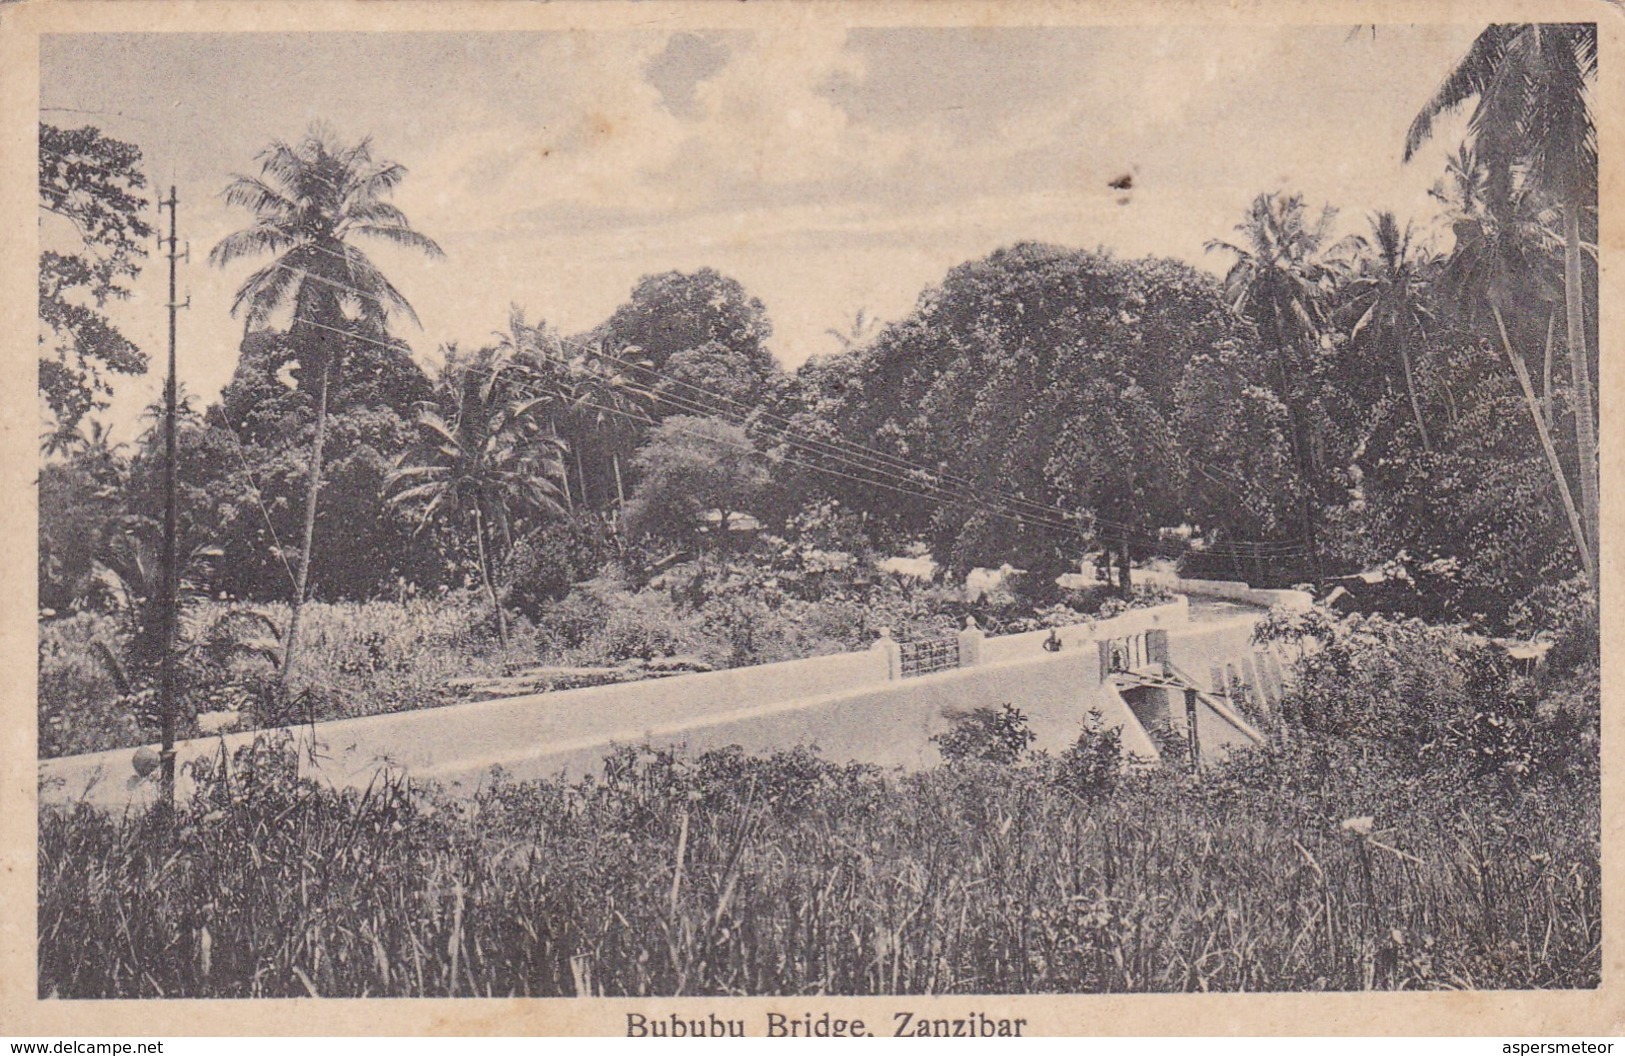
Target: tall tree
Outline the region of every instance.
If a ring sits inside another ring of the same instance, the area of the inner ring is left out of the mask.
[[[1591,544],[1595,521],[1589,533],[1581,511],[1576,507],[1563,465],[1551,434],[1547,413],[1533,388],[1526,362],[1511,337],[1518,322],[1539,317],[1545,314],[1543,306],[1560,296],[1560,280],[1554,273],[1555,241],[1546,211],[1534,190],[1492,177],[1479,183],[1480,193],[1463,195],[1462,204],[1472,211],[1453,215],[1455,246],[1442,275],[1448,298],[1467,318],[1498,340],[1516,377],[1570,527],[1581,562],[1595,585],[1596,553]],[[1473,164],[1471,156],[1462,157],[1465,164]],[[1487,313],[1489,326],[1481,320]]]
[[[1598,476],[1595,415],[1586,334],[1582,218],[1597,206],[1597,142],[1587,97],[1597,73],[1597,28],[1595,24],[1515,24],[1492,24],[1482,32],[1414,119],[1405,140],[1406,161],[1432,136],[1434,119],[1476,99],[1468,131],[1495,178],[1507,182],[1521,177],[1555,201],[1560,207],[1563,238],[1565,308],[1582,496],[1593,590],[1598,586]]]
[[[454,520],[466,516],[475,541],[482,584],[490,600],[504,651],[509,643],[506,615],[496,589],[500,562],[513,547],[513,523],[520,514],[564,515],[553,480],[562,477],[564,443],[551,428],[546,411],[558,397],[532,388],[528,372],[505,351],[493,350],[462,361],[444,375],[437,405],[424,406],[418,420],[421,443],[406,454],[386,485],[393,503],[418,509],[420,527],[441,516]]]
[[[1359,238],[1362,253],[1357,270],[1343,291],[1343,311],[1351,321],[1349,337],[1358,343],[1362,338],[1386,357],[1398,357],[1414,419],[1425,452],[1431,447],[1412,361],[1412,348],[1422,348],[1432,316],[1429,276],[1432,260],[1427,254],[1414,250],[1410,223],[1401,230],[1392,212],[1382,211],[1371,218],[1371,239]]]
[[[673,271],[644,277],[612,316],[587,336],[587,341],[602,340],[606,347],[636,347],[650,366],[633,371],[635,381],[644,388],[659,389],[670,398],[661,400],[658,414],[695,414],[694,401],[705,402],[694,389],[726,378],[728,389],[722,396],[754,405],[779,368],[767,344],[773,330],[761,300],[749,295],[739,282],[707,267],[691,273]]]
[[[600,452],[607,452],[615,491],[616,505],[620,518],[624,521],[627,499],[621,463],[621,452],[628,448],[648,422],[653,395],[637,384],[633,373],[647,369],[649,363],[635,346],[616,348],[594,341],[577,349],[571,360],[571,404],[573,446],[577,456],[590,445]],[[585,471],[578,471],[585,490]]]
[[[526,322],[524,310],[516,304],[510,305],[508,330],[495,332],[496,344],[492,361],[501,363],[514,380],[523,377],[529,386],[550,397],[546,404],[539,406],[539,411],[545,411],[545,426],[550,436],[559,441],[561,453],[570,447],[568,438],[561,428],[563,415],[571,394],[572,381],[569,362],[562,338],[542,319],[533,324]],[[570,486],[568,467],[562,457],[558,462],[562,492],[566,510],[574,513],[575,499]],[[476,358],[490,354],[482,352]]]
[[[339,144],[332,130],[317,124],[295,145],[276,140],[258,156],[261,176],[236,175],[223,194],[228,203],[251,211],[254,224],[225,238],[211,250],[210,262],[223,267],[240,258],[273,253],[272,262],[249,276],[237,292],[232,311],[245,317],[245,331],[265,327],[276,313],[291,309],[287,340],[297,349],[303,376],[317,375],[316,422],[310,455],[302,543],[281,670],[283,691],[289,687],[308,582],[326,434],[329,389],[348,341],[382,337],[390,315],[403,314],[416,321],[411,306],[354,241],[372,239],[441,256],[440,246],[412,228],[404,213],[386,200],[407,173],[401,164],[372,158],[370,138],[349,146]]]
[[[757,450],[742,427],[727,420],[674,414],[657,427],[634,461],[642,477],[627,510],[628,530],[635,535],[649,534],[680,546],[693,544],[703,549],[728,550],[738,515],[751,511],[763,496],[771,481],[766,457]]]
[[[54,336],[54,346],[40,356],[39,381],[42,396],[55,421],[46,446],[58,451],[71,444],[71,436],[85,413],[104,405],[109,389],[106,373],[139,374],[146,372],[147,356],[109,320],[104,310],[109,301],[129,297],[126,281],[138,275],[152,229],[143,217],[148,201],[139,193],[146,185],[138,146],[107,137],[94,127],[66,130],[39,124],[39,189],[41,210],[71,224],[79,243],[74,252],[42,251],[38,276],[42,347]]]
[[[1252,202],[1246,219],[1234,229],[1243,237],[1240,244],[1211,239],[1205,248],[1230,253],[1235,259],[1225,278],[1226,298],[1233,312],[1254,322],[1263,341],[1274,346],[1274,386],[1287,411],[1292,450],[1304,488],[1300,510],[1301,528],[1312,560],[1319,561],[1313,496],[1321,473],[1316,451],[1320,446],[1310,422],[1315,360],[1328,319],[1328,298],[1335,269],[1331,229],[1336,213],[1329,205],[1313,218],[1300,195],[1261,194]]]

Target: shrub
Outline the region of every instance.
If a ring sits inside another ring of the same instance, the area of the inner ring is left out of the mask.
[[[1276,609],[1255,631],[1255,641],[1287,643],[1300,649],[1295,679],[1282,706],[1283,713],[1304,729],[1348,737],[1379,738],[1418,749],[1436,740],[1446,726],[1471,714],[1481,693],[1505,689],[1486,641],[1470,637],[1453,627],[1437,627],[1419,621],[1353,615],[1339,619],[1319,609],[1299,614]]]
[[[948,731],[930,738],[946,761],[976,760],[1005,765],[1016,763],[1026,753],[1035,737],[1025,716],[1013,705],[1006,703],[998,710],[986,707],[979,707],[959,717]]]
[[[122,648],[123,637],[117,620],[105,614],[83,613],[64,618],[40,622],[38,648],[38,722],[39,754],[44,758],[139,744],[144,738],[135,707],[123,698],[97,643],[114,650]]]
[[[1318,609],[1300,613],[1277,610],[1258,626],[1255,640],[1291,644],[1300,651],[1280,713],[1296,729],[1395,747],[1418,765],[1441,766],[1473,776],[1496,774],[1511,787],[1566,775],[1578,765],[1582,772],[1597,714],[1588,702],[1584,676],[1567,696],[1548,694],[1548,700],[1565,700],[1570,707],[1538,706],[1536,681],[1519,675],[1485,638],[1463,632],[1459,627],[1429,625],[1418,620],[1354,615],[1340,618]]]
[[[1107,795],[1117,787],[1122,777],[1125,759],[1121,743],[1121,727],[1106,728],[1102,712],[1091,708],[1076,741],[1058,758],[1055,774],[1056,783],[1073,794],[1086,798]]]
[[[714,665],[726,662],[727,649],[706,634],[700,620],[693,614],[682,610],[667,593],[657,590],[632,591],[622,576],[608,572],[574,588],[564,601],[547,609],[540,620],[539,631],[572,662],[589,665],[622,663],[627,660],[674,656],[694,656]]]
[[[1525,638],[1546,637],[1554,643],[1546,659],[1547,668],[1557,674],[1565,674],[1585,665],[1597,665],[1600,661],[1600,627],[1598,607],[1585,576],[1581,575],[1559,583],[1546,583],[1539,586],[1509,611],[1507,623],[1512,632]]]
[[[531,620],[539,619],[550,604],[563,600],[577,584],[589,579],[614,557],[614,549],[600,524],[586,519],[568,519],[550,522],[516,543],[504,564],[505,604]]]
[[[446,685],[451,679],[500,673],[515,659],[541,656],[537,634],[522,620],[514,626],[512,653],[501,654],[484,599],[453,591],[437,599],[412,599],[404,602],[310,603],[306,608],[292,701],[282,701],[274,662],[279,650],[277,628],[286,624],[287,608],[279,605],[248,606],[214,601],[192,601],[183,615],[178,737],[193,737],[203,732],[193,720],[199,712],[240,713],[240,727],[252,728],[436,706],[453,699]],[[47,756],[120,748],[157,739],[156,694],[148,678],[121,686],[116,660],[128,641],[128,623],[111,614],[80,614],[70,618],[41,622],[39,656],[40,755]]]

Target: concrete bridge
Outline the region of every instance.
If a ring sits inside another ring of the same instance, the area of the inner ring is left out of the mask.
[[[651,743],[700,751],[736,744],[753,753],[806,744],[826,759],[918,769],[940,761],[931,738],[977,707],[1017,706],[1029,720],[1037,748],[1060,752],[1073,742],[1088,711],[1099,709],[1108,727],[1120,727],[1124,749],[1151,764],[1162,758],[1150,730],[1163,723],[1211,758],[1256,737],[1233,696],[1240,690],[1262,706],[1279,699],[1283,671],[1273,656],[1253,650],[1249,637],[1264,604],[1308,605],[1308,596],[1256,591],[1225,594],[1230,609],[1196,606],[1197,621],[1189,598],[1100,621],[1040,632],[991,637],[972,627],[938,643],[901,644],[882,637],[870,650],[723,671],[555,692],[291,727],[282,731],[297,747],[305,775],[335,787],[364,787],[383,769],[441,784],[455,794],[473,794],[499,765],[511,778],[576,777],[597,770],[612,744]],[[84,800],[113,810],[155,799],[156,780],[134,775],[133,748],[41,761],[40,800],[62,805]],[[186,764],[249,744],[268,731],[251,731],[178,743],[178,793],[192,791]]]

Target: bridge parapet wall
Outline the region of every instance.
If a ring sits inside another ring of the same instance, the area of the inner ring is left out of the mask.
[[[1087,650],[1056,656],[1040,652],[1027,660],[982,665],[897,681],[845,693],[703,716],[656,730],[629,730],[566,744],[518,747],[484,758],[462,757],[419,771],[419,775],[467,791],[488,780],[491,766],[499,765],[514,779],[564,776],[572,778],[599,771],[611,742],[681,745],[695,752],[737,744],[748,752],[766,752],[799,744],[816,748],[823,758],[915,770],[941,762],[931,738],[950,729],[960,717],[979,707],[997,708],[1008,702],[1021,710],[1035,736],[1033,748],[1061,752],[1075,741],[1089,709],[1100,709],[1107,727],[1121,727],[1123,749],[1142,759],[1157,759],[1157,747],[1114,689],[1095,680],[1095,657]]]
[[[1134,635],[1155,629],[1178,630],[1190,625],[1189,602],[1186,597],[1179,597],[1170,602],[1157,606],[1131,610],[1116,617],[1058,628],[1057,633],[1064,650],[1088,648],[1095,642]],[[1029,657],[1042,649],[1043,642],[1050,636],[1048,630],[985,638],[980,647],[982,662],[991,663]]]
[[[1045,651],[1046,631],[986,638],[973,628],[961,633],[961,668],[904,680],[895,669],[896,645],[783,663],[532,695],[181,742],[177,746],[181,795],[189,794],[185,764],[252,743],[256,736],[286,734],[313,757],[312,774],[337,785],[365,785],[382,765],[419,775],[459,775],[459,781],[502,760],[524,762],[528,772],[555,765],[569,770],[595,764],[612,741],[686,742],[701,748],[736,743],[755,750],[817,743],[829,758],[919,766],[936,759],[929,738],[970,708],[1012,703],[1028,715],[1040,747],[1062,749],[1075,739],[1083,715],[1098,701],[1110,724],[1125,724],[1125,745],[1145,734],[1117,700],[1103,698],[1097,642],[1155,630],[1167,632],[1169,647],[1192,632],[1186,598],[1059,631],[1060,652]],[[152,780],[132,783],[131,749],[41,761],[41,799],[61,803],[84,799],[114,807],[150,800],[157,790]],[[1205,672],[1199,657],[1186,666]]]
[[[1280,606],[1303,612],[1313,607],[1313,597],[1305,591],[1255,588],[1244,582],[1181,578],[1173,573],[1154,570],[1145,570],[1138,573],[1138,581],[1143,584],[1159,586],[1182,595],[1209,597],[1268,608]]]

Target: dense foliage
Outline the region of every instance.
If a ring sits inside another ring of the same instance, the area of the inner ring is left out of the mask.
[[[110,321],[104,311],[109,300],[129,297],[128,281],[139,274],[153,230],[148,221],[142,153],[136,145],[109,138],[95,128],[63,129],[43,123],[39,124],[39,208],[69,224],[79,242],[74,251],[42,250],[39,267],[40,360],[38,385],[54,424],[46,437],[47,447],[58,449],[71,442],[86,415],[105,406],[111,388],[107,374],[139,374],[145,371],[148,357]]]

